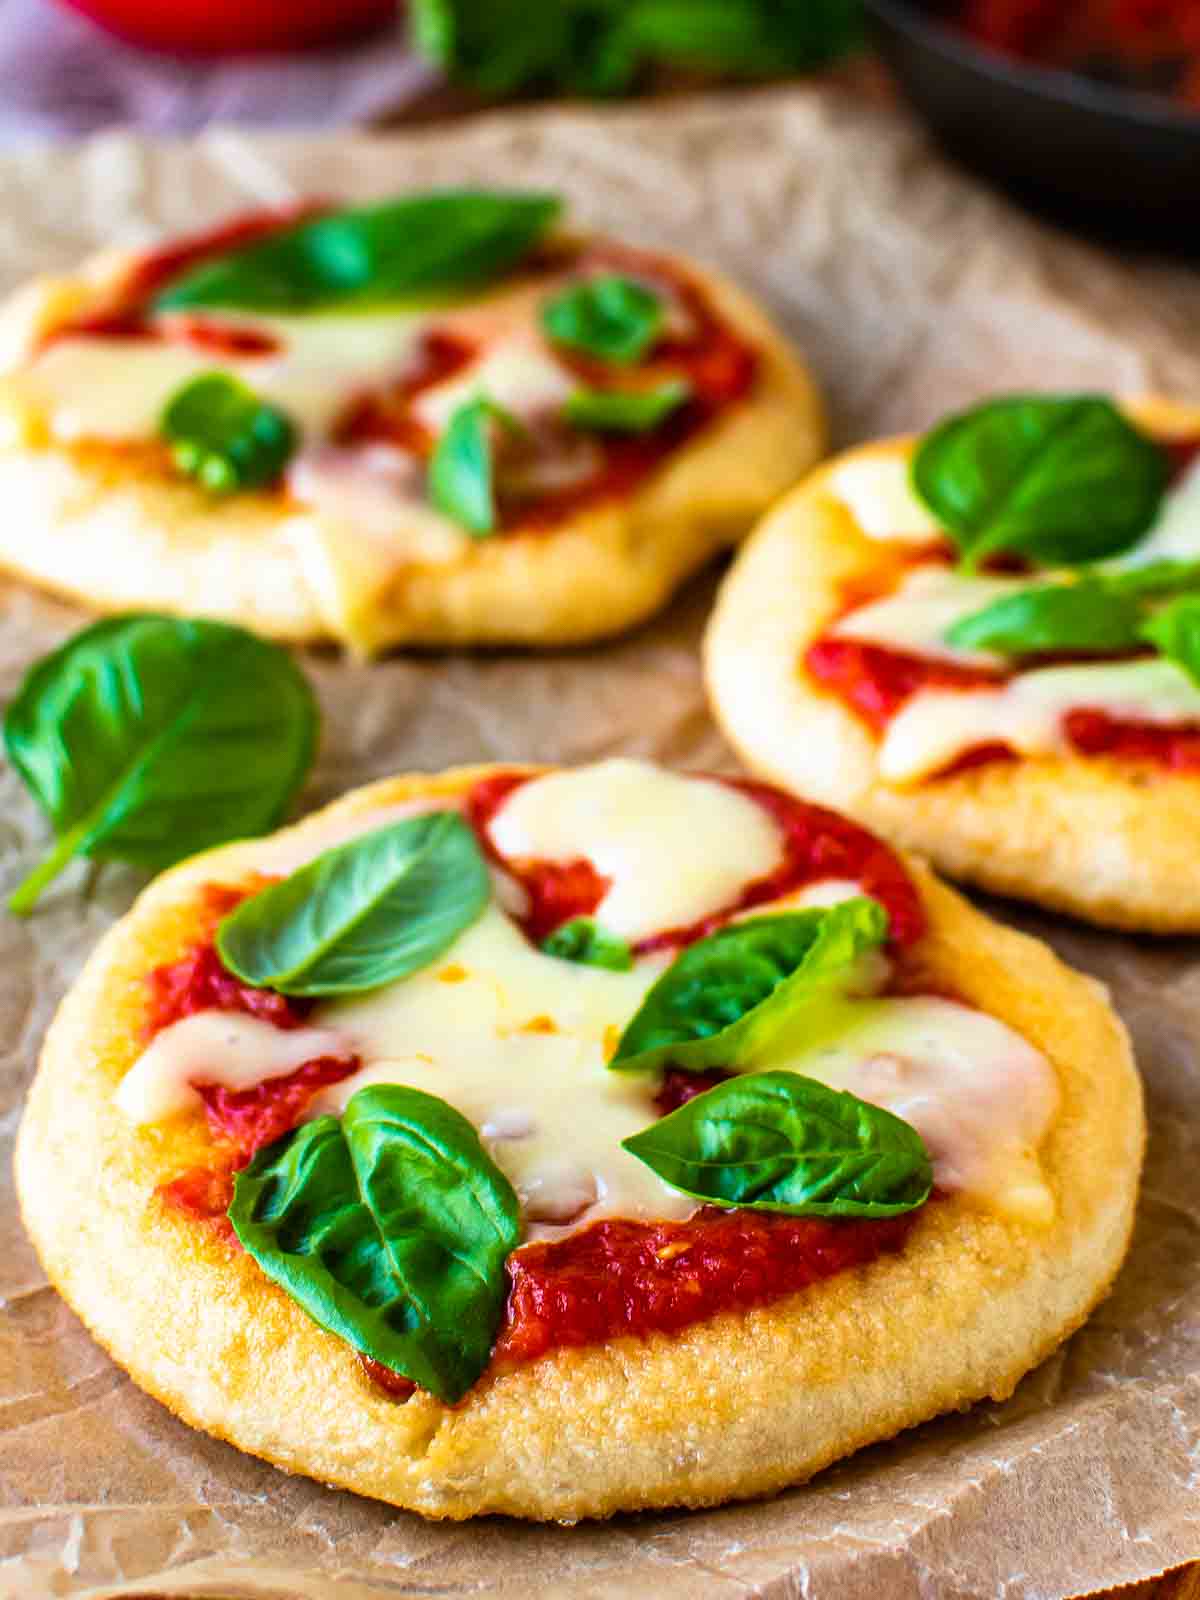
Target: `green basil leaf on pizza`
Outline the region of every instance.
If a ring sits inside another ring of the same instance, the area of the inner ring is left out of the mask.
[[[209,493],[218,495],[267,486],[277,481],[297,445],[296,431],[287,415],[258,396],[246,385],[228,374],[216,372],[198,377],[179,389],[165,405],[159,430],[172,447],[172,460],[182,473],[195,479]]]
[[[229,1217],[242,1245],[264,1271],[323,1328],[452,1405],[460,1399],[486,1368],[507,1298],[506,1258],[520,1241],[519,1203],[511,1184],[486,1153],[472,1124],[442,1100],[408,1087],[382,1085],[363,1088],[350,1099],[341,1119],[325,1116],[303,1125],[263,1151],[237,1177]]]
[[[661,425],[692,397],[692,387],[685,379],[673,379],[649,388],[634,390],[579,388],[566,400],[564,411],[565,419],[579,430],[612,433],[637,434],[650,432]]]
[[[1136,429],[1105,397],[1085,395],[1017,395],[990,401],[947,419],[924,438],[912,461],[912,482],[917,495],[937,517],[959,549],[968,571],[999,551],[1024,556],[1044,564],[1074,566],[1112,556],[1129,548],[1149,529],[1159,510],[1168,482],[1168,459],[1162,447]]]
[[[658,294],[636,280],[617,274],[603,274],[566,288],[544,305],[541,319],[544,332],[554,343],[604,361],[619,364],[637,364],[660,337],[664,321],[663,303]]]
[[[872,899],[857,897],[826,908],[766,915],[732,923],[686,947],[649,991],[641,1007],[624,1030],[608,1066],[617,1070],[651,1070],[670,1065],[695,1072],[748,1065],[787,1029],[804,1029],[806,1015],[815,1016],[823,1002],[843,994],[860,979],[863,959],[881,948],[888,934],[887,913]]]
[[[1162,559],[1124,570],[1100,569],[1085,575],[1094,577],[1113,593],[1129,597],[1150,599],[1200,589],[1200,562],[1177,559]]]
[[[232,624],[131,613],[86,628],[30,670],[5,715],[4,734],[8,757],[55,829],[59,841],[51,853],[17,889],[8,904],[17,915],[29,912],[48,883],[78,854],[100,861],[120,860],[155,870],[227,840],[266,832],[280,823],[312,764],[320,722],[313,693],[288,652]]]
[[[992,651],[1008,655],[1041,654],[1060,652],[1104,654],[1128,651],[1140,645],[1143,612],[1136,597],[1117,591],[1097,579],[1082,579],[1075,583],[1037,585],[1008,595],[953,624],[945,633],[946,643],[961,649]]]
[[[932,1184],[932,1165],[922,1138],[911,1125],[885,1110],[797,1073],[770,1071],[740,1075],[705,1091],[640,1133],[622,1141],[622,1147],[649,1166],[670,1186],[707,1204],[825,1217],[886,1217],[914,1209],[928,1198]]]
[[[487,537],[496,531],[498,519],[496,499],[495,432],[498,427],[513,435],[523,432],[522,425],[506,411],[483,395],[461,405],[452,415],[435,448],[429,464],[429,493],[432,504],[475,537]]]
[[[541,948],[544,953],[574,963],[595,966],[615,971],[627,971],[632,968],[634,960],[632,949],[625,941],[603,929],[591,917],[579,916],[565,923],[544,939]]]
[[[1184,595],[1170,601],[1143,625],[1143,637],[1158,648],[1165,657],[1179,666],[1196,682],[1200,684],[1200,596]]]
[[[308,312],[409,301],[479,289],[520,265],[558,219],[563,204],[552,194],[473,190],[444,190],[409,196],[369,206],[329,212],[197,265],[167,286],[154,300],[157,311],[213,307],[282,313]]]
[[[364,992],[408,976],[435,961],[481,914],[491,895],[491,879],[473,831],[457,812],[435,811],[396,822],[330,849],[282,881],[246,900],[220,923],[216,944],[225,967],[245,982],[293,996],[325,996]]]

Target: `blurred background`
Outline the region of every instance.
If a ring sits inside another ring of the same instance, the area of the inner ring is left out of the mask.
[[[187,133],[214,121],[273,127],[373,125],[460,115],[510,99],[668,97],[727,84],[831,76],[850,93],[908,100],[954,156],[1070,223],[1193,253],[1200,233],[1200,0],[411,0],[407,7],[390,0],[0,0],[0,140],[6,144],[78,136],[129,123],[157,133]]]

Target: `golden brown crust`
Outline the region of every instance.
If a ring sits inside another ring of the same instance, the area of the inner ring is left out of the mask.
[[[17,1177],[23,1216],[53,1282],[134,1380],[188,1421],[284,1467],[439,1518],[501,1512],[537,1519],[595,1517],[647,1506],[700,1505],[775,1491],[867,1443],[988,1395],[1000,1398],[1084,1319],[1116,1274],[1130,1234],[1143,1137],[1140,1091],[1125,1032],[1096,983],[1069,970],[1042,944],[989,921],[920,867],[913,868],[932,926],[922,952],[931,976],[1012,1025],[1049,1056],[1059,1074],[1063,1106],[1040,1152],[1058,1215],[1047,1229],[1010,1221],[950,1198],[928,1206],[904,1251],[749,1314],[726,1313],[681,1334],[558,1352],[481,1382],[455,1410],[423,1394],[400,1406],[369,1384],[348,1346],[316,1327],[253,1263],[154,1201],[154,1186],[204,1158],[209,1143],[198,1114],[133,1132],[113,1104],[113,1089],[138,1054],[148,968],[177,956],[195,935],[196,891],[206,882],[239,880],[256,864],[254,843],[220,849],[165,874],[100,945],[51,1027],[18,1142]],[[351,795],[302,829],[417,796],[457,792],[487,769],[386,781]]]
[[[788,789],[845,811],[954,877],[1113,927],[1166,934],[1200,932],[1200,874],[1195,869],[1195,823],[1200,777],[1130,760],[1070,756],[991,763],[898,789],[878,779],[875,737],[845,704],[811,679],[803,669],[804,652],[840,611],[846,586],[867,583],[893,560],[897,546],[865,536],[846,506],[829,492],[830,478],[846,460],[865,455],[908,454],[913,442],[902,439],[865,446],[823,466],[767,515],[726,578],[709,626],[705,647],[707,680],[713,708],[729,738],[752,769]],[[1129,408],[1163,433],[1196,434],[1200,410],[1145,400]]]
[[[633,495],[585,508],[557,528],[466,542],[459,554],[437,561],[378,559],[379,540],[362,542],[365,572],[333,585],[304,553],[316,545],[302,524],[317,519],[272,497],[248,495],[215,504],[138,452],[91,452],[50,443],[0,383],[0,422],[7,409],[12,439],[0,448],[0,565],[16,574],[102,611],[144,607],[225,618],[274,637],[298,641],[334,638],[366,652],[404,644],[559,644],[592,639],[624,629],[654,613],[687,576],[742,536],[771,501],[820,459],[826,445],[823,407],[804,364],[756,305],[724,278],[687,265],[715,308],[762,354],[755,390],[677,452]],[[129,259],[111,255],[73,279],[40,280],[0,307],[0,371],[13,367],[46,331],[105,299],[129,268]]]

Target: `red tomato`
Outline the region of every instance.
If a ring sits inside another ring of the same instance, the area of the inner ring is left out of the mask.
[[[67,4],[129,42],[150,49],[181,54],[221,54],[302,50],[336,43],[385,25],[396,16],[396,0],[168,0],[63,0]]]

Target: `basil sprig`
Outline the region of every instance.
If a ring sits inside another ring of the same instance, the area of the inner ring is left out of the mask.
[[[1200,683],[1200,595],[1183,595],[1168,603],[1143,625],[1143,637],[1155,646],[1164,656],[1182,668],[1195,682]]]
[[[497,426],[514,435],[522,432],[521,424],[504,409],[482,395],[461,405],[452,415],[435,448],[429,464],[429,495],[434,506],[466,529],[473,537],[484,538],[495,532],[498,519],[495,482],[494,433]]]
[[[263,1151],[237,1177],[229,1217],[242,1244],[264,1271],[323,1328],[452,1405],[484,1371],[502,1318],[507,1291],[505,1261],[521,1237],[517,1196],[465,1118],[437,1097],[401,1086],[371,1086],[353,1095],[340,1120],[329,1115],[303,1125]]]
[[[286,313],[361,307],[467,291],[484,286],[517,266],[559,217],[562,202],[551,194],[447,189],[410,196],[367,207],[335,211],[276,233],[261,241],[220,255],[187,271],[157,296],[155,309],[170,310],[209,306]]]
[[[619,971],[629,971],[633,965],[633,954],[629,945],[623,940],[601,928],[592,918],[581,916],[564,923],[544,940],[541,947],[544,953],[567,961]]]
[[[634,434],[650,432],[663,423],[691,398],[692,387],[685,379],[672,379],[651,388],[632,390],[611,390],[582,387],[574,391],[564,406],[565,419],[580,430]]]
[[[651,69],[708,70],[732,77],[754,78],[807,71],[837,59],[859,43],[862,23],[858,0],[558,0],[539,9],[532,26],[527,0],[410,0],[409,13],[418,47],[454,78],[488,95],[501,96],[535,89],[592,96],[629,94]]]
[[[30,670],[5,716],[4,733],[8,757],[53,825],[59,839],[53,851],[15,891],[8,906],[19,915],[30,911],[43,890],[74,856],[128,861],[154,870],[229,839],[262,833],[278,825],[309,770],[319,727],[316,700],[288,653],[236,626],[135,613],[89,626]]]
[[[1046,584],[1019,590],[954,623],[945,633],[946,643],[967,650],[988,650],[1010,655],[1037,654],[1060,652],[1109,653],[1135,649],[1142,641],[1142,608],[1137,598],[1114,589],[1098,579],[1081,579],[1078,583]]]
[[[662,299],[645,285],[619,274],[606,274],[569,286],[543,306],[541,319],[544,331],[554,343],[615,364],[637,364],[659,338],[664,320]]]
[[[1128,548],[1151,526],[1169,481],[1167,455],[1155,442],[1135,429],[1107,399],[1094,396],[1028,395],[993,400],[947,419],[924,439],[912,460],[912,486],[959,547],[967,570],[1003,550],[1049,565],[1073,566],[1111,556]]]
[[[433,812],[408,818],[332,848],[279,883],[242,902],[219,926],[216,945],[225,967],[247,983],[298,996],[326,996],[367,991],[404,977],[431,963],[479,916],[491,895],[490,876],[473,831],[456,812]]]
[[[862,957],[884,944],[888,925],[887,914],[875,901],[861,896],[826,908],[762,916],[731,924],[687,947],[649,991],[641,1007],[624,1030],[609,1066],[619,1070],[649,1070],[669,1064],[694,1072],[747,1065],[787,1028],[803,1021],[805,1010],[842,991]]]
[[[789,1214],[843,1217],[887,1217],[914,1209],[928,1198],[932,1184],[931,1160],[919,1133],[906,1121],[849,1093],[835,1091],[817,1080],[783,1070],[739,1075],[708,1090],[621,1144],[672,1187],[705,1203]]]
[[[1166,558],[1118,571],[1110,568],[1093,574],[1109,591],[1124,596],[1148,599],[1200,589],[1200,562]]]
[[[234,377],[224,373],[210,373],[190,381],[171,397],[160,418],[160,432],[172,445],[172,459],[181,472],[193,478],[214,496],[268,485],[277,480],[296,446],[296,432],[289,418]]]

